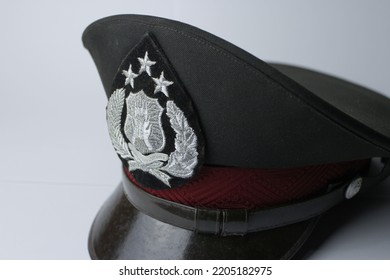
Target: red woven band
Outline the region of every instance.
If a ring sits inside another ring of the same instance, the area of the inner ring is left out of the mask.
[[[281,169],[259,169],[203,166],[198,174],[192,181],[181,187],[172,189],[158,190],[151,189],[146,186],[142,186],[137,183],[131,173],[125,170],[128,178],[136,185],[152,195],[171,201],[194,207],[225,209],[245,209],[268,207],[274,206],[311,196],[323,189],[333,182],[337,182],[341,180],[345,177],[350,176],[367,167],[369,160],[360,160],[357,161],[309,166],[299,168]]]

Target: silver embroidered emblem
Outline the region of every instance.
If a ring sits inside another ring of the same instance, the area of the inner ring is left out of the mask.
[[[107,109],[107,120],[110,137],[114,148],[120,157],[127,162],[129,171],[137,170],[141,170],[148,173],[170,187],[170,182],[171,176],[182,178],[187,178],[191,177],[198,162],[198,153],[197,149],[198,141],[197,137],[194,131],[190,126],[183,112],[175,103],[173,100],[168,100],[164,109],[160,104],[157,98],[152,98],[146,95],[143,90],[136,93],[130,92],[127,98],[125,96],[125,86],[129,84],[133,87],[135,79],[144,71],[153,79],[156,85],[154,94],[160,93],[168,97],[168,87],[174,83],[167,81],[162,72],[159,78],[152,77],[150,67],[157,63],[150,60],[146,51],[144,58],[137,58],[141,62],[139,74],[132,73],[131,80],[129,81],[131,66],[122,72],[126,77],[125,85],[121,88],[114,91],[109,99]],[[161,119],[165,109],[172,129],[175,133],[174,146],[175,150],[168,155],[162,152],[166,145],[166,138]],[[126,115],[122,133],[122,113],[126,105]],[[146,68],[145,60],[148,63]]]
[[[162,128],[161,117],[163,110],[157,100],[146,96],[144,92],[142,91],[129,95],[126,100],[127,106],[127,114],[124,129],[126,136],[135,147],[139,151],[143,154],[158,152],[164,148],[165,144],[165,136]]]

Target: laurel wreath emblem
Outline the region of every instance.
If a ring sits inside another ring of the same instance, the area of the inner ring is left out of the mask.
[[[129,172],[138,169],[149,173],[170,187],[169,181],[173,176],[183,178],[188,178],[192,176],[198,161],[197,142],[197,137],[180,108],[171,100],[167,101],[166,106],[166,113],[169,118],[171,126],[176,134],[174,143],[175,149],[169,156],[164,153],[157,152],[146,154],[141,153],[133,143],[127,141],[122,133],[121,118],[125,101],[125,89],[121,88],[115,90],[109,99],[107,109],[107,120],[109,133],[113,146],[115,150],[121,158],[127,161]]]

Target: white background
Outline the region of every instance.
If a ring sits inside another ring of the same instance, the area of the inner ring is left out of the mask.
[[[332,74],[366,86],[390,96],[390,32],[390,1],[199,1],[151,1],[112,0],[108,1],[15,1],[0,1],[0,254],[0,259],[88,259],[87,238],[90,225],[98,209],[120,180],[120,164],[111,146],[106,128],[105,115],[106,98],[93,61],[81,44],[81,35],[86,26],[97,19],[110,15],[132,13],[160,16],[189,23],[223,38],[243,48],[263,60],[287,63],[308,67]],[[386,215],[390,214],[390,192],[367,196],[368,204],[377,204],[382,206],[362,214],[362,219],[355,219],[336,232],[313,254],[312,258],[390,258],[390,226]]]

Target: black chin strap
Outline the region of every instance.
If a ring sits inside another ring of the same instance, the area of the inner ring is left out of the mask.
[[[252,232],[256,232],[288,225],[310,219],[323,213],[347,199],[350,199],[363,190],[367,190],[372,186],[377,184],[390,175],[390,160],[385,158],[378,174],[372,174],[372,171],[361,176],[357,176],[345,182],[330,186],[328,192],[322,195],[309,199],[271,208],[257,209],[217,209],[195,208],[156,197],[149,194],[133,184],[123,172],[123,185],[124,191],[130,203],[140,211],[160,221],[182,228],[202,233],[212,234],[224,236],[237,235],[242,235]],[[380,164],[373,160],[371,164],[372,166]]]

